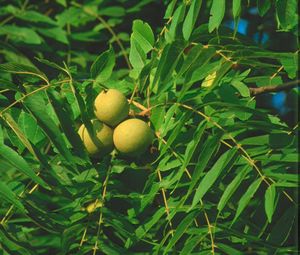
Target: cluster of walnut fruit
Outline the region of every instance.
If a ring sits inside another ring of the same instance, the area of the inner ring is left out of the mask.
[[[100,157],[113,151],[114,147],[121,154],[125,156],[134,157],[139,156],[145,152],[152,142],[153,138],[153,133],[150,127],[142,120],[135,118],[128,118],[129,110],[129,105],[125,96],[119,91],[115,89],[109,89],[101,92],[96,98],[94,104],[95,115],[97,119],[92,119],[92,129],[89,133],[83,123],[79,128],[78,132],[86,149],[90,155]]]

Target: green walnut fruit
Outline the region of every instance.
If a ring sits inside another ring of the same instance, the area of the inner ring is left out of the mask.
[[[109,153],[113,150],[114,147],[113,142],[113,130],[108,126],[98,120],[92,120],[92,128],[93,133],[90,135],[86,127],[82,124],[79,129],[78,133],[81,138],[86,149],[90,155],[95,156],[102,156]]]
[[[106,91],[102,91],[97,97],[94,104],[95,114],[97,118],[98,119],[106,124],[111,126],[114,127],[127,117],[129,113],[129,105],[125,96],[119,91],[115,89],[110,89]]]
[[[150,127],[143,121],[139,119],[128,119],[121,123],[115,128],[113,136],[113,141],[116,148],[121,154],[131,157],[135,157],[140,155],[146,151],[149,146],[152,142],[153,138],[153,133]]]

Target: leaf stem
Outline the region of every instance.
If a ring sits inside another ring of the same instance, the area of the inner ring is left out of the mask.
[[[93,255],[96,255],[98,249],[98,239],[100,234],[101,226],[102,222],[103,224],[103,213],[102,208],[100,211],[98,223],[97,234],[96,240],[93,249]],[[111,166],[109,166],[109,168],[107,172],[105,180],[103,184],[102,198],[103,206],[104,206],[105,199],[106,195],[108,182],[111,171]]]
[[[46,89],[52,85],[48,84],[46,85],[41,87],[23,96],[5,108],[0,112],[0,117],[3,118],[3,113],[10,109],[12,107],[20,102],[29,96],[34,94],[45,89]]]
[[[172,222],[170,218],[170,211],[167,201],[165,190],[164,188],[161,188],[163,199],[165,207],[166,215],[167,213],[167,218],[169,225],[171,229],[171,234],[173,237],[174,232],[173,225],[172,227]],[[160,183],[162,182],[162,178],[160,170],[158,168],[157,172]]]
[[[269,177],[264,176],[262,172],[256,164],[255,160],[253,160],[246,150],[238,142],[233,136],[220,125],[202,112],[198,110],[196,110],[190,106],[183,104],[179,103],[175,103],[182,107],[192,111],[201,116],[207,121],[209,122],[228,135],[229,138],[242,153],[242,157],[256,170],[262,180],[263,181],[269,186],[271,186],[270,182],[266,179],[268,178],[272,183],[275,183],[275,181]],[[287,192],[283,191],[283,192],[288,199],[293,203],[295,203],[293,199],[291,197]]]
[[[211,231],[212,226],[209,219],[208,215],[204,207],[204,204],[202,199],[201,198],[200,203],[203,209],[205,219],[207,223],[208,227],[208,232],[210,236],[211,242],[212,255],[213,254],[215,254],[214,251],[215,246],[213,236],[212,229]],[[177,159],[181,161],[181,160],[178,154],[169,146],[168,147],[171,151],[171,152]],[[162,138],[157,132],[156,135],[165,145],[167,145],[167,141]],[[185,172],[190,180],[191,180],[192,177],[188,169],[186,168],[185,167]],[[194,221],[196,226],[197,226],[198,228],[199,224],[196,219]]]
[[[8,17],[2,21],[1,20],[0,26],[2,26],[6,24],[8,22],[14,18],[14,16],[12,15]]]

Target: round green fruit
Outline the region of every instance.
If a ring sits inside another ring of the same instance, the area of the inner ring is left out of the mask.
[[[108,126],[98,120],[92,120],[92,132],[94,132],[90,135],[86,127],[85,127],[83,123],[79,128],[78,133],[82,140],[85,147],[89,154],[93,156],[102,156],[109,153],[113,150],[114,147],[113,142],[113,130]]]
[[[153,139],[153,133],[150,127],[143,121],[139,119],[128,119],[121,123],[115,128],[113,136],[113,141],[116,148],[120,153],[127,156],[132,157],[138,156],[144,153],[151,144]]]
[[[129,113],[129,105],[125,96],[119,91],[115,89],[110,89],[106,91],[102,91],[97,97],[94,104],[95,114],[97,118],[98,119],[106,124],[111,126],[114,127],[127,117]]]

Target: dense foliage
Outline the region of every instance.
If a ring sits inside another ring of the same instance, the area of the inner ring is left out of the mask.
[[[115,0],[65,1],[0,0],[0,254],[253,254],[296,254],[298,250],[297,240],[298,162],[297,140],[298,124],[294,119],[286,123],[277,113],[258,104],[259,94],[287,89],[292,102],[296,102],[299,95],[297,75],[298,46],[293,41],[298,32],[297,0],[267,0],[249,1],[233,0],[137,1]],[[115,152],[103,158],[90,158],[76,132],[83,122],[87,127],[94,118],[93,101],[103,88],[116,88],[125,94],[129,100],[131,109],[130,114],[148,122],[156,135],[154,143],[142,157],[135,159],[123,158]],[[238,31],[239,20],[253,7],[261,18],[261,29],[272,27],[272,37],[290,38],[288,50],[278,51],[274,45],[260,45]],[[142,17],[159,17],[160,11],[165,11],[164,20],[146,21]],[[226,26],[226,18],[232,19],[233,30]]]

